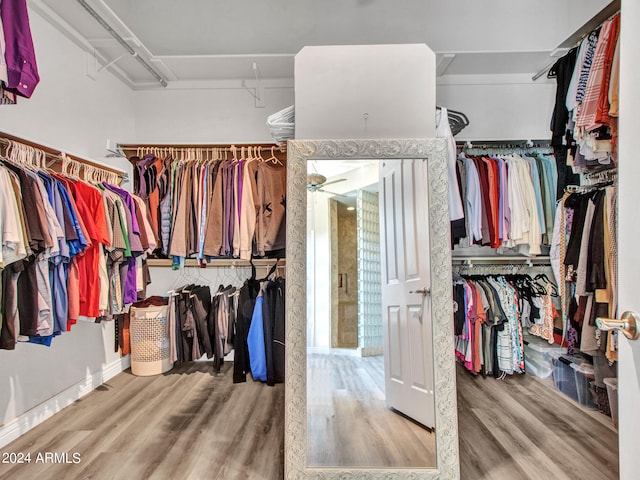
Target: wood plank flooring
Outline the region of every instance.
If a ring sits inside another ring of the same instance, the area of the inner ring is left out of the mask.
[[[161,376],[137,377],[124,372],[0,450],[4,452],[32,452],[32,463],[21,465],[0,464],[0,480],[136,479],[239,479],[278,480],[283,478],[283,445],[284,385],[269,387],[260,383],[232,384],[232,364],[225,364],[222,373],[214,376],[210,362],[198,362],[185,365]],[[529,375],[509,377],[502,381],[471,376],[460,367],[458,374],[458,393],[461,475],[463,480],[527,480],[552,479],[605,480],[618,478],[618,457],[617,436],[608,418],[597,412],[584,411],[572,400],[555,391],[553,385]],[[344,388],[356,388],[352,373],[364,376],[360,388],[372,388],[370,395],[360,390],[357,401],[350,400],[341,409],[354,417],[361,416],[361,406],[379,400],[383,374],[370,363],[357,366],[350,357],[341,374],[321,373],[333,382],[344,376]],[[331,430],[332,442],[354,443],[358,454],[373,447],[377,437],[390,431],[383,421],[376,418],[360,428],[356,436],[339,428]],[[36,452],[78,452],[82,456],[79,464],[43,464],[34,462]]]
[[[531,375],[512,375],[501,381],[491,378],[473,377],[458,364],[458,399],[461,477],[470,480],[531,480],[546,479],[605,480],[618,478],[618,451],[617,434],[611,425],[611,419],[598,412],[584,409],[571,399],[556,391],[551,380],[541,380]]]
[[[386,408],[384,392],[384,369],[382,356],[360,357],[340,353],[334,354],[314,353],[307,356],[308,379],[307,384],[307,463],[312,466],[375,467],[435,467],[435,435],[431,431]]]
[[[2,449],[2,452],[32,452],[32,463],[20,465],[0,464],[0,480],[70,479],[218,479],[279,479],[283,478],[284,418],[284,385],[269,386],[250,380],[241,384],[232,384],[233,364],[227,362],[219,375],[213,375],[211,362],[194,362],[179,367],[164,375],[149,377],[135,377],[127,370]],[[35,463],[37,452],[79,452],[81,457],[80,464],[53,464]]]

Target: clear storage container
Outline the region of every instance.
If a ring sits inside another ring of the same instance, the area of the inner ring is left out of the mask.
[[[582,357],[577,356],[563,355],[558,352],[550,352],[549,355],[551,356],[553,367],[553,378],[556,389],[560,391],[576,401],[579,401],[575,374],[571,366],[574,362],[578,364],[582,362]]]
[[[528,335],[524,337],[525,344],[524,348],[525,364],[525,371],[537,377],[545,379],[550,377],[553,372],[553,363],[549,352],[556,352],[560,354],[566,353],[566,348],[556,344],[550,344],[546,341],[538,337]]]
[[[577,401],[586,408],[597,409],[594,399],[594,395],[591,391],[590,385],[594,380],[594,370],[592,365],[573,363],[569,366],[574,370],[577,397]]]

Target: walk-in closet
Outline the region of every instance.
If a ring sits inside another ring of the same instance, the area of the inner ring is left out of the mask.
[[[632,480],[638,476],[633,451],[640,422],[633,413],[640,398],[640,314],[637,242],[638,168],[632,158],[640,122],[640,70],[633,54],[639,43],[640,4],[632,0],[449,1],[267,2],[211,2],[155,0],[0,0],[0,479],[390,479],[535,480],[539,479]]]

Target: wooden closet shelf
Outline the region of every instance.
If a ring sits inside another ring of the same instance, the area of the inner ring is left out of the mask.
[[[216,268],[237,267],[250,267],[251,265],[248,260],[236,259],[214,259],[206,264],[206,269]],[[172,259],[148,259],[147,263],[149,267],[172,267]],[[275,257],[272,259],[254,259],[253,262],[256,267],[272,266],[276,261]],[[199,267],[200,264],[198,259],[186,259],[185,264],[186,267]],[[286,265],[286,260],[282,258],[278,261],[278,266],[282,266]]]
[[[59,173],[63,162],[63,157],[62,150],[56,149],[52,147],[41,144],[13,135],[4,132],[0,132],[0,149],[6,150],[9,146],[11,141],[31,147],[41,151],[46,155],[48,164],[47,167]],[[128,180],[128,176],[127,172],[96,162],[84,158],[73,154],[64,153],[64,156],[73,161],[80,163],[81,167],[88,166],[114,174],[118,176],[121,182]]]

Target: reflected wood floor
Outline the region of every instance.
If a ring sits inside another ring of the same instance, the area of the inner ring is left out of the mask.
[[[22,465],[0,464],[0,479],[24,480],[124,479],[128,480],[151,479],[180,479],[255,480],[283,478],[284,417],[284,385],[279,384],[273,387],[248,379],[247,383],[232,384],[233,363],[225,363],[220,374],[213,376],[212,362],[193,362],[178,367],[164,375],[149,377],[134,377],[129,370],[123,372],[0,450],[4,452],[32,452],[32,463]],[[35,464],[36,452],[78,452],[82,456],[79,464]]]
[[[0,464],[0,480],[136,479],[239,479],[278,480],[283,478],[284,385],[272,387],[250,381],[245,384],[232,385],[232,364],[225,364],[222,374],[213,377],[209,362],[197,362],[182,366],[167,374],[153,377],[136,377],[125,371],[3,448],[0,452],[32,452],[32,464],[18,465]],[[605,415],[580,409],[575,402],[559,393],[547,382],[528,375],[509,377],[503,381],[473,377],[459,367],[458,384],[461,478],[465,480],[618,479],[618,457],[617,436]],[[34,464],[33,458],[36,452],[80,452],[81,464]],[[352,441],[358,449],[376,440],[369,429]],[[367,370],[368,384],[383,385],[382,370]],[[370,429],[378,428],[375,421]]]
[[[435,434],[386,407],[384,391],[384,369],[383,356],[361,357],[339,353],[312,353],[307,356],[308,381],[307,386],[307,430],[308,434],[307,463],[314,466],[375,467],[435,467]]]

